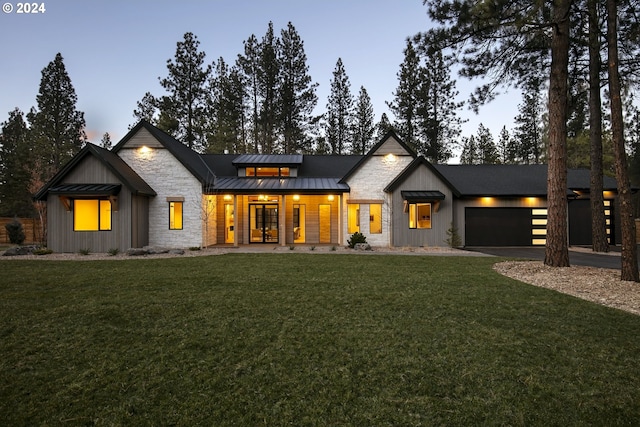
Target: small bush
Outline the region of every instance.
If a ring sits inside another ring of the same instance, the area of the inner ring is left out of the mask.
[[[456,248],[461,246],[462,244],[462,240],[460,236],[456,227],[455,227],[452,222],[450,227],[446,232],[447,236],[449,236],[445,240],[446,243],[452,248]]]
[[[348,241],[347,243],[348,243],[349,248],[354,248],[356,244],[361,243],[367,243],[366,238],[363,234],[359,232],[355,232]]]
[[[24,241],[26,239],[22,223],[15,217],[13,220],[5,225],[9,239],[9,241],[13,244],[21,245]]]
[[[40,248],[33,251],[34,256],[35,255],[47,255],[53,253],[53,250],[46,248]]]
[[[198,246],[193,246],[188,248],[190,249],[188,250],[193,251],[199,251],[202,249]]]
[[[119,253],[119,249],[117,248],[112,248],[108,250],[108,254],[111,256],[114,256],[118,254]]]
[[[90,249],[88,248],[84,248],[82,249],[81,249],[77,252],[81,255],[85,255],[85,256],[90,254]]]
[[[336,251],[336,246],[335,245],[331,247],[331,251]]]
[[[289,250],[295,250],[295,246],[294,245],[290,245],[289,248]]]

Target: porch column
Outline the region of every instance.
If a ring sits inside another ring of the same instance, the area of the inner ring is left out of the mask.
[[[286,246],[286,195],[283,194],[281,197],[281,200],[279,208],[280,209],[279,214],[279,238],[280,246]]]
[[[338,195],[338,242],[339,246],[343,246],[343,195],[342,193]]]
[[[239,245],[239,225],[240,225],[243,223],[239,221],[240,219],[240,215],[239,217],[238,213],[237,204],[238,206],[237,199],[238,198],[237,194],[234,194],[233,197],[234,220],[234,244],[233,242],[234,247],[238,247]]]

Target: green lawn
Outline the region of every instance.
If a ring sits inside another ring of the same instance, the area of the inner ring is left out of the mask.
[[[237,254],[173,259],[63,262],[13,260],[0,262],[0,425],[65,425],[358,426],[484,425],[631,425],[640,420],[640,317],[511,280],[491,271],[496,258],[287,254]]]

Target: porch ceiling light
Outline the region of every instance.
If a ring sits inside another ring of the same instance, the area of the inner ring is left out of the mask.
[[[389,153],[384,156],[384,160],[388,163],[395,163],[396,159],[396,157],[393,153]]]
[[[333,201],[334,199],[334,195],[329,195],[328,198],[329,201]]]
[[[294,195],[293,196],[293,200],[295,201],[299,201],[300,199],[300,195],[296,194]]]

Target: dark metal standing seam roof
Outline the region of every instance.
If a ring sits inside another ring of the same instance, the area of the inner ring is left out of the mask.
[[[121,184],[63,184],[48,188],[51,194],[71,195],[117,195],[121,189]]]
[[[283,155],[253,154],[242,154],[235,158],[232,163],[235,165],[280,165],[282,166],[299,165],[303,162],[303,156],[299,154]]]
[[[227,177],[218,177],[213,186],[209,188],[209,192],[256,193],[272,192],[285,193],[310,193],[347,192],[350,190],[348,185],[339,182],[339,178],[307,178],[303,177],[291,178],[249,178]]]
[[[430,191],[401,191],[401,194],[404,200],[411,201],[419,201],[440,200],[444,200],[445,196],[442,192],[435,190]]]

